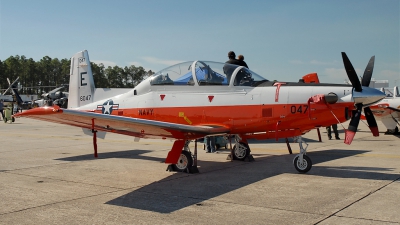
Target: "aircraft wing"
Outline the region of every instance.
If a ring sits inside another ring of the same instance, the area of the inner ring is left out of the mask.
[[[379,116],[382,116],[389,115],[394,112],[398,114],[399,112],[400,114],[400,108],[395,108],[388,105],[390,104],[386,103],[379,103],[381,104],[377,104],[370,107],[373,113]]]
[[[229,129],[222,126],[196,126],[150,120],[128,117],[104,114],[77,110],[63,109],[56,107],[40,107],[16,114],[15,117],[26,117],[46,121],[90,129],[94,128],[96,130],[116,133],[143,138],[162,138],[185,139],[191,139],[203,137],[212,134],[224,134],[229,133]]]
[[[388,106],[389,107],[385,107],[387,108],[394,111],[399,112],[400,112],[400,109],[398,108],[396,108]]]

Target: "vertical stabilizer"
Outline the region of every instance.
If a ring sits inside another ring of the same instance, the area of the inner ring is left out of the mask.
[[[85,50],[75,54],[71,59],[70,78],[69,89],[68,104],[68,108],[76,108],[93,102],[95,89],[94,81],[89,58],[87,50]]]

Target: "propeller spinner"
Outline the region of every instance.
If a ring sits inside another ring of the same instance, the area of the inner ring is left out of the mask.
[[[352,96],[354,100],[356,109],[357,110],[353,111],[351,120],[349,124],[348,130],[345,131],[345,143],[350,145],[356,133],[361,115],[362,108],[364,108],[364,113],[367,120],[368,125],[374,137],[375,136],[379,136],[378,126],[374,117],[369,107],[368,106],[384,98],[385,96],[383,93],[373,88],[368,87],[371,79],[374,65],[375,56],[372,56],[364,72],[361,84],[356,73],[351,63],[346,54],[347,53],[342,52],[343,61],[347,75],[353,86],[353,91]]]

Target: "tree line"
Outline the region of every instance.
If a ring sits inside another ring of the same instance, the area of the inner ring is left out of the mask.
[[[21,56],[18,55],[12,56],[3,61],[0,60],[0,83],[1,95],[9,86],[7,78],[12,82],[19,77],[18,81],[23,88],[19,89],[20,94],[36,95],[40,96],[43,92],[48,92],[55,88],[69,83],[70,65],[70,59],[65,59],[51,58],[48,56],[43,57],[40,61],[35,61],[31,58],[27,58],[23,55]],[[91,62],[92,71],[96,87],[103,88],[133,88],[143,80],[147,76],[154,74],[151,70],[147,71],[141,66],[137,67],[133,65],[124,68],[116,66],[112,67],[108,65],[107,69],[102,63],[98,64]]]

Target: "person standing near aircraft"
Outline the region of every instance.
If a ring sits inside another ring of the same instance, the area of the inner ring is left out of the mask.
[[[326,128],[328,135],[329,140],[333,139],[332,138],[332,134],[331,129],[331,126],[335,134],[335,138],[336,140],[340,140],[337,128],[337,124],[333,124],[333,125],[326,127]]]
[[[0,102],[0,113],[2,117],[2,120],[4,120],[4,116],[3,109],[4,108],[3,99],[1,99]]]
[[[246,67],[247,68],[249,68],[247,64],[244,60],[244,56],[243,55],[239,55],[238,57],[238,61],[242,63],[242,65]]]
[[[214,153],[216,152],[215,141],[215,137],[213,136],[207,136],[205,137],[206,151],[208,153]]]
[[[240,61],[237,59],[236,60],[236,55],[234,51],[230,51],[229,53],[228,51],[228,56],[229,60],[224,63],[227,63],[235,65],[244,66],[244,64]]]
[[[18,105],[19,104],[15,103],[13,105],[13,113],[11,114],[15,114],[18,113]]]
[[[237,67],[237,66],[226,65],[229,64],[241,66],[243,66],[247,67],[247,64],[244,63],[244,61],[239,61],[241,60],[236,59],[236,55],[234,51],[230,51],[229,50],[228,55],[229,60],[224,63],[226,63],[223,68],[223,70],[227,77],[228,81],[229,84],[230,80],[230,79],[233,72]]]

